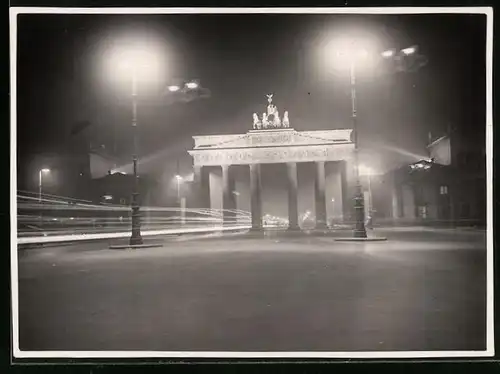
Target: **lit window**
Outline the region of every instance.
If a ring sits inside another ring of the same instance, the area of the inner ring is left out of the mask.
[[[440,193],[441,195],[445,195],[448,194],[448,186],[440,186]]]

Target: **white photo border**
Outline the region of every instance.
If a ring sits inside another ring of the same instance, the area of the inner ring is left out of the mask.
[[[10,140],[11,155],[10,160],[11,199],[10,203],[11,245],[12,333],[13,358],[17,359],[28,358],[56,358],[60,359],[91,358],[244,358],[288,358],[299,359],[303,358],[382,359],[421,358],[459,358],[490,357],[494,356],[494,302],[493,213],[493,53],[493,7],[383,7],[351,8],[235,8],[69,8],[36,7],[10,7],[10,71],[11,75],[10,86],[10,106],[11,111]],[[486,351],[401,351],[375,352],[255,352],[151,351],[23,351],[19,349],[18,278],[17,222],[17,199],[15,198],[17,190],[17,118],[16,114],[17,104],[16,76],[17,72],[17,16],[21,14],[267,14],[265,13],[286,14],[461,14],[483,14],[487,16],[486,37],[486,154],[487,210],[487,302]]]

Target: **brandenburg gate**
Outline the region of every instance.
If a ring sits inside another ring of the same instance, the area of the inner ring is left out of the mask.
[[[352,197],[349,192],[352,179],[354,144],[351,139],[351,129],[342,129],[323,131],[298,131],[290,127],[288,112],[284,112],[282,119],[276,107],[272,102],[273,95],[267,95],[268,101],[267,111],[260,117],[254,113],[253,118],[253,129],[244,134],[205,136],[194,136],[194,150],[187,151],[193,157],[194,171],[194,185],[199,195],[206,200],[210,195],[210,185],[208,177],[203,168],[216,166],[222,168],[222,205],[225,220],[232,218],[230,211],[236,209],[236,199],[234,195],[235,180],[231,168],[236,165],[249,165],[251,205],[252,229],[259,230],[263,227],[262,220],[261,164],[282,164],[287,170],[288,220],[290,230],[299,230],[298,207],[298,190],[297,163],[310,162],[315,164],[314,195],[316,215],[316,229],[327,229],[327,215],[325,191],[325,163],[332,162],[341,163],[340,174],[340,181],[342,193],[342,213],[345,221],[352,210]]]

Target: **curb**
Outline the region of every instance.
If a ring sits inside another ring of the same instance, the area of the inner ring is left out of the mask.
[[[111,245],[110,244],[109,249],[135,249],[150,248],[154,248],[163,247],[164,245],[165,244],[160,244],[156,243],[158,244],[149,244],[129,245]]]
[[[387,238],[383,237],[379,237],[363,238],[357,238],[351,237],[353,238],[337,238],[333,239],[336,241],[343,242],[376,242],[387,241]]]

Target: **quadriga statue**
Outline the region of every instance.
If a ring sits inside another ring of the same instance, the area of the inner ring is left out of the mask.
[[[261,123],[259,119],[257,114],[255,112],[253,115],[253,127],[254,131],[256,129],[260,129],[261,125]]]
[[[283,125],[283,127],[287,128],[291,125],[289,123],[288,111],[285,111],[284,114],[282,123]]]
[[[262,124],[264,129],[267,129],[268,128],[270,124],[269,123],[268,118],[266,113],[263,113],[262,120]]]

